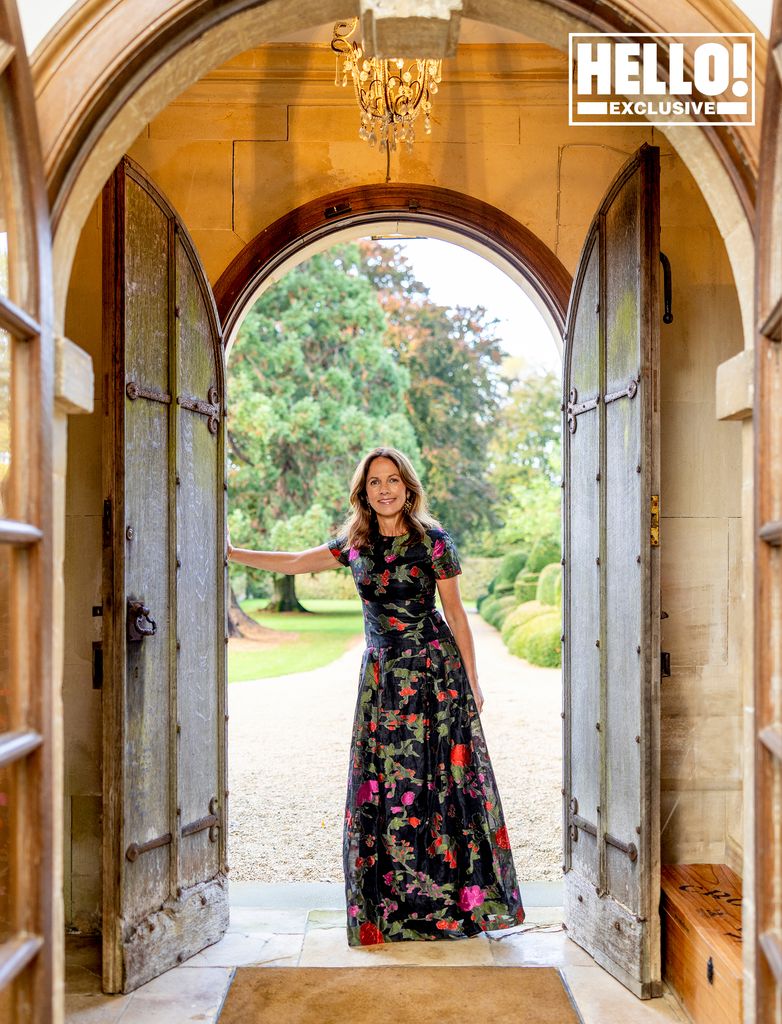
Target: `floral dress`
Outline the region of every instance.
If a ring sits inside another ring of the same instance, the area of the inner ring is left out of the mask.
[[[348,942],[352,947],[408,939],[460,938],[521,923],[525,917],[496,783],[475,701],[454,637],[435,605],[436,580],[461,573],[455,546],[445,530],[431,528],[421,541],[409,534],[395,537],[376,536],[370,550],[347,549],[344,537],[327,542],[334,557],[350,568],[362,602],[367,646],[363,656],[351,749],[344,831],[343,856],[346,885]]]

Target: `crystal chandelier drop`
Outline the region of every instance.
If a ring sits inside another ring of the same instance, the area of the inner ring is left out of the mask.
[[[420,113],[424,115],[424,132],[431,133],[431,97],[438,92],[443,62],[439,59],[420,58],[407,60],[401,58],[391,59],[366,58],[360,43],[348,40],[358,26],[358,18],[335,23],[331,47],[337,55],[337,71],[335,83],[346,87],[349,73],[352,78],[361,113],[360,137],[374,146],[379,143],[395,150],[397,142],[404,142],[410,151],[415,138],[415,122]],[[342,66],[340,75],[340,55]]]

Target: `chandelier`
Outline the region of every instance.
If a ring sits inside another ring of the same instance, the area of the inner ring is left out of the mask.
[[[422,112],[425,133],[431,133],[431,97],[437,93],[441,79],[442,61],[438,59],[419,58],[410,60],[366,58],[360,43],[348,40],[358,26],[358,18],[335,23],[331,47],[337,55],[336,85],[347,86],[348,73],[352,78],[357,100],[361,109],[361,124],[358,136],[373,145],[380,144],[394,150],[398,142],[404,142],[410,151],[415,138],[415,122]],[[340,54],[343,58],[340,77]]]

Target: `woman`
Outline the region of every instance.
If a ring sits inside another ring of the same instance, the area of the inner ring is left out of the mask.
[[[458,588],[459,561],[452,539],[429,513],[424,490],[409,460],[394,448],[380,447],[367,454],[356,469],[350,489],[350,511],[343,534],[314,549],[292,553],[229,549],[229,559],[281,573],[316,572],[341,565],[349,566],[362,601],[367,647],[363,657],[351,750],[343,848],[348,915],[348,940],[351,947],[408,939],[460,938],[524,922],[524,913],[502,810],[479,716],[484,700],[477,676],[473,640]],[[440,594],[446,622],[435,607],[435,586]]]

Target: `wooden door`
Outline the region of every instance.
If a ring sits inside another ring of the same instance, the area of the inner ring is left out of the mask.
[[[765,1024],[782,1023],[782,846],[779,823],[782,819],[782,614],[782,125],[782,4],[777,0],[773,12],[764,98],[756,250],[756,312],[757,320],[754,411],[755,447],[755,715],[756,719],[755,774],[754,960],[756,977],[754,1019]]]
[[[14,1024],[42,1024],[56,1014],[60,988],[54,983],[54,906],[59,897],[53,844],[54,820],[53,764],[51,484],[53,384],[52,290],[49,224],[32,89],[24,42],[13,0],[0,0],[0,1020]]]
[[[104,632],[106,676],[104,684],[104,840],[103,973],[106,992],[127,992],[219,939],[227,928],[225,721],[225,519],[223,413],[224,379],[221,338],[211,290],[191,241],[172,208],[138,167],[124,159],[105,188],[103,203],[104,271],[104,363],[108,376],[104,454]]]
[[[564,878],[565,921],[569,935],[641,999],[660,994],[659,902],[659,549],[650,529],[653,502],[659,498],[658,386],[659,149],[644,145],[616,176],[592,222],[575,276],[567,318],[564,381],[564,685],[563,714],[565,871]]]

